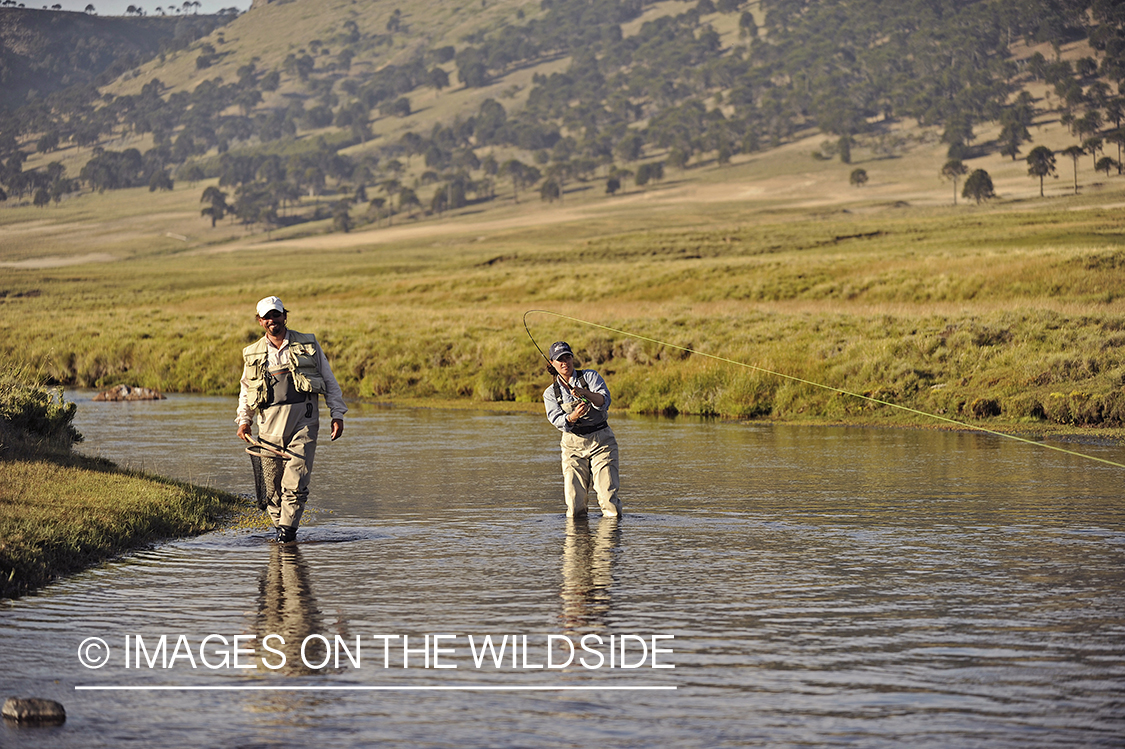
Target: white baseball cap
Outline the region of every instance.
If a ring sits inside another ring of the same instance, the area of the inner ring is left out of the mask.
[[[258,302],[256,308],[257,316],[263,318],[271,311],[277,311],[284,314],[286,312],[281,300],[275,296],[268,296]]]

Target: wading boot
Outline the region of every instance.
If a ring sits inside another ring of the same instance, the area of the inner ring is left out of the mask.
[[[279,543],[290,543],[295,541],[297,529],[289,526],[279,526],[277,528],[277,534],[276,541]]]

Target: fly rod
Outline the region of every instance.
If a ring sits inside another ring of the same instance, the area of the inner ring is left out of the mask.
[[[940,421],[960,427],[1053,450],[1059,452],[1125,469],[1125,464],[1111,460],[1074,451],[1042,442],[1005,433],[894,403],[760,367],[735,360],[703,352],[627,331],[618,329],[547,310],[528,310],[523,317],[525,329],[545,359],[547,358],[535,341],[528,326],[527,317],[531,313],[550,315],[564,320],[675,349],[699,356],[830,391]]]
[[[568,393],[582,402],[590,404],[587,398],[575,394],[569,383],[558,373],[549,357],[543,351],[535,340],[528,326],[527,319],[527,315],[538,310],[530,310],[524,314],[523,319],[525,330],[532,342],[547,364],[547,371],[554,376],[556,382],[566,389]]]

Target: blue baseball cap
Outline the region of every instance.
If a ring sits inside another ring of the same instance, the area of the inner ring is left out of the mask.
[[[553,361],[558,361],[565,355],[574,355],[568,343],[561,341],[559,341],[552,344],[549,349],[549,358]]]

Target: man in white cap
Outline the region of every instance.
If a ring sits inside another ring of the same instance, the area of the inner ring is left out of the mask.
[[[287,312],[279,298],[270,295],[257,303],[256,320],[265,332],[263,338],[243,349],[244,363],[236,422],[238,437],[250,442],[251,426],[256,413],[260,439],[281,447],[289,454],[282,477],[280,497],[270,497],[267,509],[277,532],[277,541],[285,543],[294,541],[308,495],[309,478],[312,469],[319,429],[319,395],[323,394],[331,416],[331,439],[336,440],[343,433],[343,416],[347,411],[339,385],[315,336],[287,329]]]
[[[562,466],[567,518],[586,516],[589,491],[593,489],[604,517],[620,517],[622,504],[617,496],[619,487],[618,448],[614,433],[607,423],[607,415],[610,404],[610,394],[603,378],[594,370],[578,370],[575,366],[574,355],[568,343],[559,340],[551,345],[548,356],[555,375],[555,382],[545,390],[543,397],[547,418],[561,433]]]

